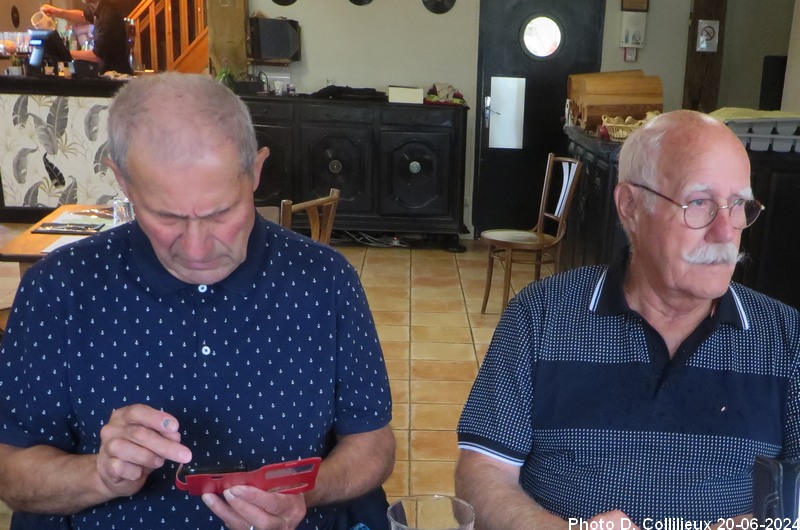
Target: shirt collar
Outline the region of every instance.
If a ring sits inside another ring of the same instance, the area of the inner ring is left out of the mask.
[[[603,316],[619,315],[634,312],[628,304],[624,294],[624,281],[628,263],[629,250],[626,248],[616,254],[613,260],[600,277],[595,286],[591,300],[589,310]],[[711,318],[721,324],[729,324],[744,330],[750,329],[749,320],[739,298],[729,286],[725,293],[718,300],[716,310]]]
[[[170,294],[185,288],[194,288],[195,286],[178,279],[165,269],[159,260],[148,238],[136,221],[130,223],[131,259],[132,265],[141,273],[142,279],[154,290],[160,294]],[[214,286],[246,297],[257,275],[261,272],[264,256],[267,251],[267,234],[270,229],[266,220],[257,214],[254,224],[248,240],[246,259],[228,276]]]

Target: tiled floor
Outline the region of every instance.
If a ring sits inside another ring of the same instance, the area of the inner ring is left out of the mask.
[[[461,241],[468,249],[463,253],[452,253],[437,249],[380,248],[359,246],[337,246],[359,272],[372,309],[387,363],[395,405],[392,426],[396,434],[397,446],[395,470],[386,485],[387,494],[393,498],[410,494],[454,493],[453,474],[457,453],[455,429],[460,411],[499,318],[502,270],[496,267],[493,288],[486,314],[480,314],[486,267],[486,248],[480,241]],[[515,265],[512,283],[515,290],[527,285],[533,273],[530,267]],[[14,276],[14,270],[0,268],[0,291],[3,284],[3,274]],[[0,513],[0,530],[6,528]],[[4,234],[0,230],[0,244]]]

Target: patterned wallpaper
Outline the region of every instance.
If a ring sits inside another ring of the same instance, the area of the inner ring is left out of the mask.
[[[55,207],[65,203],[105,204],[115,196],[122,196],[111,169],[106,166],[107,114],[110,98],[76,97],[37,95],[0,94],[0,174],[5,206]]]

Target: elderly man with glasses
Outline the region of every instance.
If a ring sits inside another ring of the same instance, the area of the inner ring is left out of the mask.
[[[739,258],[741,231],[754,223],[764,208],[751,194],[749,158],[738,138],[724,125],[700,113],[682,110],[663,114],[634,133],[622,147],[614,200],[631,247],[611,265],[578,268],[529,285],[511,302],[502,317],[457,427],[461,452],[456,474],[457,493],[475,506],[479,529],[565,528],[607,530],[722,527],[743,529],[752,511],[752,469],[756,455],[794,459],[800,456],[800,381],[798,361],[800,346],[800,316],[795,309],[730,281]]]

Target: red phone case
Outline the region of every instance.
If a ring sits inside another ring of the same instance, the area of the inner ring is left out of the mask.
[[[304,459],[270,464],[253,471],[233,472],[232,473],[185,475],[183,482],[181,479],[183,464],[180,465],[176,474],[176,487],[193,495],[201,495],[207,493],[221,494],[225,490],[237,485],[248,485],[256,487],[265,491],[292,494],[308,491],[314,488],[321,460],[318,456]]]

